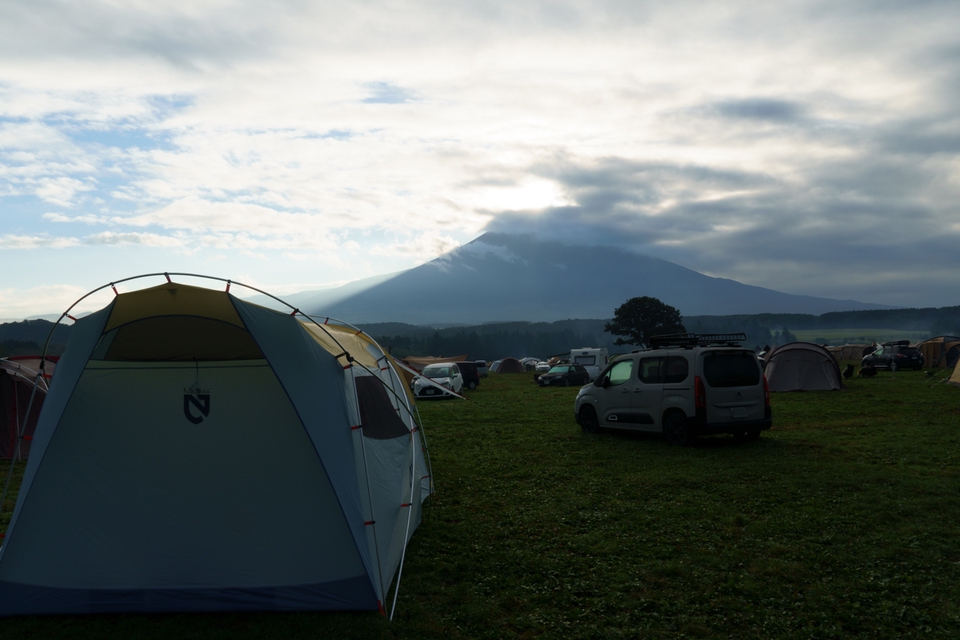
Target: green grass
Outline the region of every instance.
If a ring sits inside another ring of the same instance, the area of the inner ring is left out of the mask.
[[[395,622],[389,623],[376,614],[276,614],[117,616],[18,618],[0,620],[0,637],[92,637],[132,635],[151,637],[535,638],[730,637],[744,638],[953,637],[960,635],[960,541],[956,527],[960,504],[960,388],[935,384],[921,372],[880,373],[874,380],[852,380],[845,391],[773,395],[774,427],[758,441],[741,444],[726,436],[704,438],[691,448],[672,448],[655,436],[608,433],[587,436],[572,421],[574,389],[539,389],[529,375],[490,375],[468,401],[421,402],[438,489],[408,550]]]
[[[823,329],[791,330],[798,340],[809,342],[820,342],[818,338],[825,339],[830,345],[840,345],[850,343],[863,343],[882,342],[907,339],[914,343],[929,338],[929,332],[923,331],[914,331],[887,329],[852,328],[842,329]]]

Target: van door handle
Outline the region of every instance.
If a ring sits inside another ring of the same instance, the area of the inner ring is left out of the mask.
[[[625,389],[621,391],[623,392],[622,393],[626,394],[630,393],[630,391],[629,389]]]

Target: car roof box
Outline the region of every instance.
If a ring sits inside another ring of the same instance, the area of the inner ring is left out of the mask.
[[[701,346],[738,346],[746,340],[746,335],[742,333],[719,333],[711,334],[677,333],[650,337],[648,346],[654,349],[670,347],[680,347],[689,348]]]

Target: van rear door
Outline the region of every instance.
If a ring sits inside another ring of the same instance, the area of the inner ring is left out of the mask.
[[[731,350],[705,351],[701,353],[702,365],[700,369],[703,373],[706,396],[706,423],[711,424],[764,420],[765,415],[764,395],[761,369],[755,354],[749,350]]]

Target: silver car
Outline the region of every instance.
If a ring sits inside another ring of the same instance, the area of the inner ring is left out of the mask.
[[[671,444],[688,445],[696,436],[729,433],[740,438],[755,438],[772,425],[767,383],[754,352],[741,347],[732,339],[724,340],[711,335],[682,334],[651,338],[652,348],[622,356],[604,369],[594,382],[581,388],[575,402],[575,419],[584,431],[593,433],[603,429],[622,429],[662,433]]]

